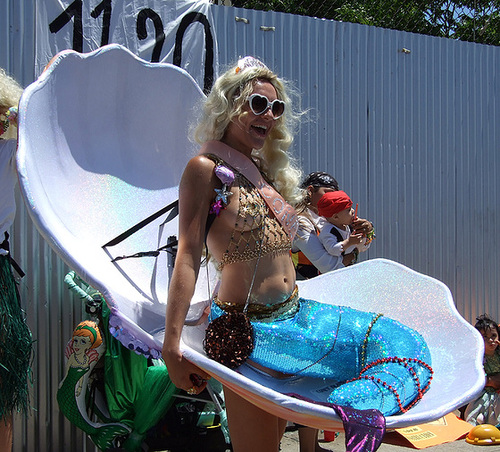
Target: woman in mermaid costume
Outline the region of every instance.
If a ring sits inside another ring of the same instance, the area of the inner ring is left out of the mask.
[[[304,194],[299,190],[300,172],[294,168],[286,153],[293,139],[289,131],[296,116],[290,110],[290,102],[283,82],[261,62],[246,56],[217,80],[205,103],[204,115],[194,136],[202,145],[200,154],[188,163],[179,187],[179,246],[169,292],[163,353],[171,379],[177,387],[195,395],[204,388],[208,374],[185,359],[180,350],[180,336],[192,295],[205,244],[220,270],[220,284],[212,305],[211,320],[205,340],[205,349],[210,357],[235,368],[247,357],[249,365],[278,378],[298,375],[337,381],[328,399],[333,405],[363,409],[376,409],[386,416],[407,410],[420,399],[429,386],[432,375],[430,354],[424,339],[414,330],[382,315],[300,298],[295,283],[295,271],[290,255],[291,244],[297,228],[297,215],[289,203],[298,203]],[[225,400],[232,443],[235,451],[277,451],[286,422],[255,406],[226,387]],[[246,332],[247,345],[236,344],[234,356],[227,355],[227,349],[243,336],[237,332],[227,339],[215,326],[220,319],[237,317],[242,311],[250,321],[254,333]],[[249,356],[241,356],[246,346]]]

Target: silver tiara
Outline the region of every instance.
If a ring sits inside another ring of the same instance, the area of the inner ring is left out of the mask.
[[[266,65],[262,62],[256,58],[251,56],[246,56],[244,57],[239,59],[235,71],[235,73],[239,73],[239,72],[248,68],[256,67],[261,68],[268,69]]]

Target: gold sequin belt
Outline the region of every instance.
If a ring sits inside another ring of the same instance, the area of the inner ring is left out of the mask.
[[[296,285],[290,296],[285,301],[273,304],[249,304],[248,306],[247,313],[250,320],[262,322],[271,322],[279,318],[287,318],[296,314],[299,309],[299,299],[298,288]],[[218,307],[228,313],[237,312],[243,312],[244,304],[231,302],[221,301],[215,294],[213,301]]]

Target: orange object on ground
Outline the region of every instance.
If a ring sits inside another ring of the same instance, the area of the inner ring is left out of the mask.
[[[449,413],[443,417],[433,422],[413,426],[404,428],[398,428],[394,430],[410,442],[412,447],[419,449],[455,441],[464,437],[468,434],[472,427],[472,425],[459,418],[453,413]]]
[[[482,425],[475,426],[469,433],[466,438],[466,442],[470,444],[477,445],[491,445],[500,444],[500,430],[495,426],[488,424],[480,424]]]
[[[332,431],[324,431],[324,441],[327,442],[331,442],[335,440],[336,436],[336,432]]]

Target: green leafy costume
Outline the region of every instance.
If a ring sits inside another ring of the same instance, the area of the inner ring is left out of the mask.
[[[30,367],[32,352],[32,338],[31,333],[25,321],[25,317],[20,305],[20,299],[8,256],[0,256],[0,418],[7,416],[14,411],[26,412],[28,407],[28,378],[31,372]]]

